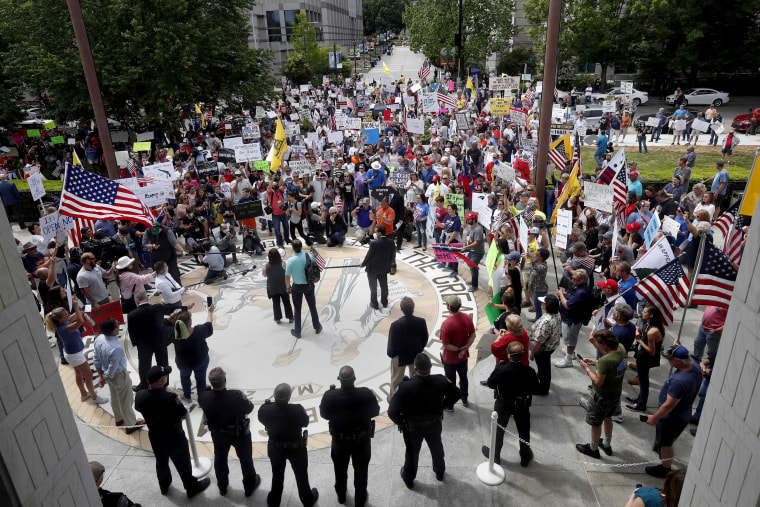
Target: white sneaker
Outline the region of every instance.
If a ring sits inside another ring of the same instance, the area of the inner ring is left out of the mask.
[[[108,398],[102,397],[104,396],[97,395],[97,397],[93,399],[94,403],[97,404],[102,404],[108,402]]]
[[[580,398],[579,399],[579,405],[586,410],[588,410],[589,400],[586,398],[582,397]]]
[[[616,415],[612,416],[612,418],[613,422],[618,423],[623,423],[623,416],[621,413],[620,415]]]
[[[573,366],[573,363],[571,359],[569,360],[565,357],[562,358],[562,359],[556,362],[555,361],[555,366],[559,368],[568,368]]]
[[[90,397],[90,395],[88,394],[84,395],[80,395],[80,400],[83,402],[89,399]]]

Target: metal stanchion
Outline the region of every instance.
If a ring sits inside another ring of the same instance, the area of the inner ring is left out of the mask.
[[[206,457],[200,457],[198,454],[189,412],[185,418],[187,431],[193,459],[192,460],[192,473],[195,478],[204,478],[211,471],[212,465],[211,459]]]
[[[494,410],[491,415],[491,431],[489,460],[480,464],[477,468],[476,473],[478,478],[485,484],[495,486],[501,484],[505,479],[505,473],[502,467],[494,463],[495,456],[494,451],[496,443],[497,423],[498,414]]]

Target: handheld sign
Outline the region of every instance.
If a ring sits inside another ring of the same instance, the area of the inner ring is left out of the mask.
[[[240,220],[259,217],[264,215],[263,208],[261,200],[247,201],[249,202],[235,204],[234,207],[235,218]]]

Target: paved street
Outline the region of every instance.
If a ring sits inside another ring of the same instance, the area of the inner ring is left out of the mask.
[[[365,75],[365,81],[369,82],[375,80],[380,83],[385,82],[389,83],[398,80],[402,75],[407,78],[419,79],[418,72],[425,59],[422,54],[414,53],[407,47],[399,46],[395,46],[392,55],[383,55],[382,60],[378,60],[378,64],[369,70]],[[382,62],[385,62],[390,71],[390,74],[385,74]]]

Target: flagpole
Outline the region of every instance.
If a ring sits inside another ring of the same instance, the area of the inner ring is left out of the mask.
[[[700,235],[700,240],[699,249],[697,254],[697,258],[693,272],[693,276],[691,280],[686,302],[684,306],[682,317],[677,336],[675,342],[679,344],[685,321],[687,311],[691,302],[695,286],[694,282],[700,271],[704,255],[706,245],[707,233],[702,232]]]
[[[750,169],[750,172],[748,176],[742,196],[739,204],[738,209],[737,215],[741,216],[741,209],[743,206],[743,202],[746,196],[749,185],[752,180],[754,169],[758,161],[758,157],[760,157],[760,148],[757,147],[754,160]]]

